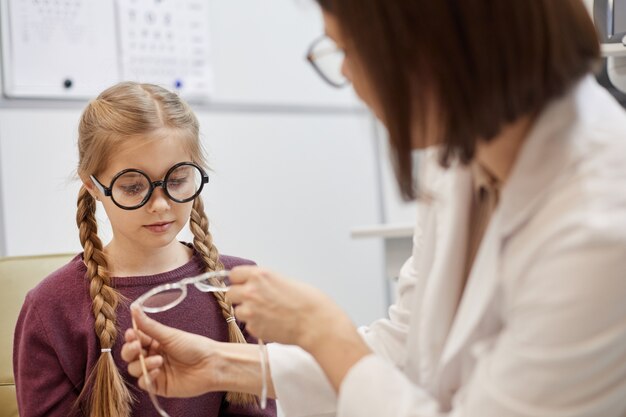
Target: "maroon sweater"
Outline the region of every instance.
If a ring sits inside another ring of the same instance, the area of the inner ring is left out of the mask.
[[[81,254],[45,279],[27,295],[16,325],[14,340],[13,361],[20,417],[67,417],[89,374],[100,354],[99,340],[96,336],[87,281],[85,277],[86,270]],[[136,380],[127,373],[127,365],[120,357],[124,331],[132,326],[128,307],[131,302],[150,289],[158,285],[175,281],[202,273],[203,263],[196,253],[190,262],[174,270],[157,275],[120,278],[112,278],[112,284],[126,300],[121,302],[117,310],[118,337],[111,353],[123,376],[137,400],[133,406],[132,416],[156,416],[157,412],[145,392],[137,388]],[[228,341],[227,325],[213,294],[200,292],[193,286],[189,286],[187,297],[173,309],[150,315],[164,324],[222,341]],[[184,399],[159,398],[163,408],[172,416],[276,416],[276,407],[274,401],[269,401],[266,411],[255,407],[236,407],[224,402],[225,392],[215,392],[194,398]],[[226,269],[253,262],[239,258],[222,256],[221,260]],[[244,332],[249,342],[257,342]]]

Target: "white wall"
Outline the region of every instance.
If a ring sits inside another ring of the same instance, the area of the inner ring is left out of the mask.
[[[305,60],[305,55],[312,41],[323,33],[323,26],[319,9],[314,0],[211,0],[211,35],[214,41],[212,49],[216,83],[214,101],[221,103],[238,103],[272,105],[294,105],[334,107],[359,107],[351,89],[337,90],[326,86]]]
[[[308,0],[274,0],[270,3],[247,0],[213,0],[211,4],[216,93],[212,104],[195,107],[201,123],[202,134],[214,172],[203,195],[218,248],[225,253],[251,258],[261,264],[314,284],[330,294],[345,308],[357,323],[364,324],[384,314],[385,307],[382,245],[378,240],[351,240],[350,229],[365,224],[379,223],[382,218],[378,172],[378,144],[371,119],[349,89],[341,91],[327,87],[308,66],[303,57],[309,42],[322,32],[319,10]],[[78,183],[72,179],[77,160],[76,131],[79,115],[86,103],[2,99],[0,103],[0,255],[20,255],[80,250],[74,218]],[[103,234],[108,235],[106,218],[101,216]]]

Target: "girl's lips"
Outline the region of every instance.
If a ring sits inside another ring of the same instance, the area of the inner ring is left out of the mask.
[[[156,223],[148,225],[143,226],[150,231],[156,233],[161,233],[167,231],[173,223],[174,222],[159,222],[161,223]]]

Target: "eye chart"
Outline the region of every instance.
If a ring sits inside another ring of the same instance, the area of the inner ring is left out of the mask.
[[[158,84],[177,91],[187,98],[206,99],[210,95],[212,83],[209,45],[208,0],[118,0],[117,4],[122,78]]]
[[[198,0],[0,0],[0,9],[2,32],[2,66],[4,95],[13,98],[37,98],[52,99],[75,98],[92,98],[105,88],[121,80],[131,80],[158,84],[178,92],[187,99],[203,101],[210,97],[212,89],[212,73],[210,64],[209,23],[208,1]]]

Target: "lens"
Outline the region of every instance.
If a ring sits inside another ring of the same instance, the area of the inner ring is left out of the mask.
[[[156,312],[160,311],[164,309],[170,308],[177,304],[181,300],[184,295],[183,289],[179,288],[174,288],[159,292],[151,296],[142,303],[143,311],[150,312]]]
[[[202,173],[198,167],[188,164],[182,164],[169,173],[166,179],[165,178],[167,192],[171,198],[177,201],[182,202],[188,201],[196,196],[202,186]]]
[[[140,205],[144,200],[148,194],[150,189],[150,180],[143,174],[137,171],[129,171],[122,174],[115,179],[112,185],[112,198],[120,206],[131,208]]]
[[[344,59],[344,54],[342,50],[338,48],[334,41],[327,37],[322,38],[316,43],[311,51],[311,58],[321,74],[329,81],[336,86],[341,86],[346,84],[347,80],[342,73],[342,67]]]

